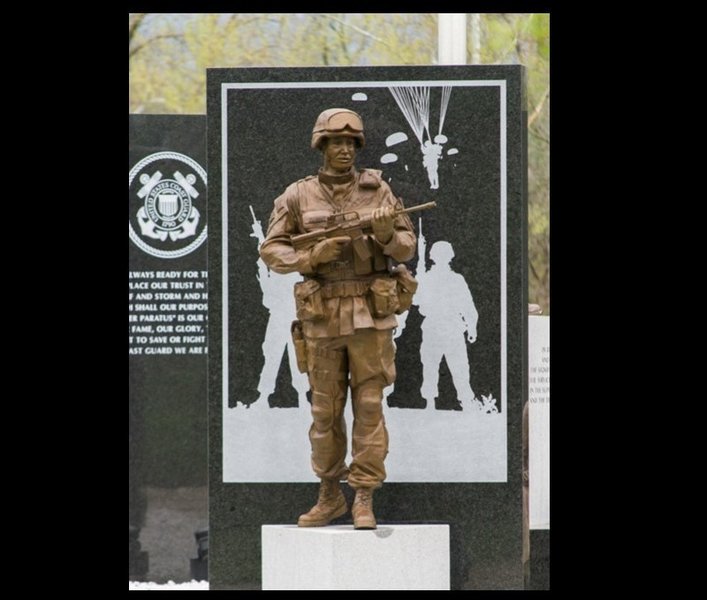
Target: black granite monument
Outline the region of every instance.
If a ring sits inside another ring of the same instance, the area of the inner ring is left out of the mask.
[[[398,378],[383,407],[390,434],[387,481],[375,497],[378,523],[449,523],[451,532],[451,589],[523,589],[521,415],[527,395],[527,313],[526,112],[522,66],[417,67],[265,69],[209,69],[207,79],[209,199],[209,507],[210,582],[212,589],[259,589],[261,564],[260,529],[263,524],[295,523],[316,497],[317,481],[309,466],[307,385],[292,366],[288,322],[294,318],[293,282],[299,278],[270,273],[258,259],[258,247],[275,199],[292,181],[317,173],[322,156],[309,146],[314,121],[323,108],[338,107],[352,109],[363,117],[367,143],[357,156],[357,166],[381,169],[384,178],[408,207],[435,199],[437,208],[412,219],[419,239],[418,256],[408,265],[421,282],[418,294],[396,333]]]
[[[204,116],[129,115],[129,262],[128,285],[129,414],[129,516],[130,532],[129,579],[161,582],[206,579],[203,531],[207,524],[206,357],[207,282],[206,241],[207,227],[205,152],[206,121]]]

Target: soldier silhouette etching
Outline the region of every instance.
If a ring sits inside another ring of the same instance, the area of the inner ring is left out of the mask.
[[[282,361],[286,355],[290,369],[291,383],[298,395],[298,404],[300,408],[309,407],[306,394],[308,389],[307,378],[297,368],[294,344],[289,331],[290,324],[295,317],[294,303],[287,287],[298,280],[298,274],[294,272],[287,275],[281,275],[270,271],[262,259],[258,257],[258,279],[263,295],[262,305],[269,310],[269,316],[262,347],[264,361],[258,384],[259,397],[253,404],[256,409],[264,410],[269,408],[269,397],[275,393],[277,375]],[[257,240],[259,249],[264,240],[264,234],[251,206],[250,208],[253,221],[251,236]]]
[[[412,259],[416,248],[416,236],[401,200],[396,197],[377,169],[355,169],[356,151],[365,145],[362,117],[349,109],[333,108],[321,112],[313,128],[311,147],[322,152],[323,165],[317,174],[295,181],[275,200],[265,240],[259,251],[264,262],[276,273],[300,273],[304,279],[293,286],[298,319],[291,326],[299,370],[307,373],[312,394],[311,403],[312,423],[309,433],[312,469],[321,480],[318,501],[312,509],[298,518],[299,527],[325,526],[349,510],[339,482],[345,479],[357,493],[351,510],[355,529],[376,529],[372,503],[373,491],[381,486],[386,477],[384,462],[388,451],[388,437],[382,405],[383,389],[394,382],[396,376],[393,331],[397,324],[396,316],[409,308],[417,284],[404,265],[392,266]],[[349,386],[351,390],[353,417],[351,464],[346,465],[347,437],[344,410]],[[414,209],[431,208],[433,202]]]
[[[433,265],[427,270],[425,258],[425,237],[420,233],[418,246],[420,258],[416,275],[419,281],[419,289],[414,301],[423,317],[420,356],[423,367],[423,381],[420,394],[426,399],[428,409],[435,409],[435,400],[438,394],[439,367],[442,359],[446,359],[458,397],[459,409],[479,407],[470,383],[470,372],[466,344],[474,344],[477,336],[478,313],[469,288],[463,276],[453,271],[450,264],[455,255],[452,246],[448,241],[438,241],[431,248],[430,255]]]

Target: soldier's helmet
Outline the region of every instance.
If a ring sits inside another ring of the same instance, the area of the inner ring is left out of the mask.
[[[452,259],[455,255],[451,243],[444,241],[434,243],[430,251],[430,258],[436,264],[449,264]]]
[[[337,136],[346,136],[355,138],[357,146],[361,149],[365,144],[365,140],[363,130],[363,123],[361,117],[355,112],[347,109],[337,108],[332,108],[323,111],[318,117],[314,126],[312,133],[311,147],[315,149],[320,149],[325,138]]]

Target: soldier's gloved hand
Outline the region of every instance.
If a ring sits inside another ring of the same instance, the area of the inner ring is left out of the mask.
[[[344,246],[350,242],[350,238],[345,236],[323,239],[315,245],[311,250],[310,259],[311,264],[315,268],[320,264],[332,261],[339,257]]]
[[[394,228],[395,208],[388,206],[375,209],[372,215],[372,228],[376,238],[381,244],[387,244],[392,239]]]

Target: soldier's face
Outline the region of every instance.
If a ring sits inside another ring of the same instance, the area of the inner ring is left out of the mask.
[[[343,171],[347,170],[353,165],[356,152],[356,143],[354,138],[346,136],[328,137],[324,147],[324,153],[325,165],[334,170],[339,171]]]

